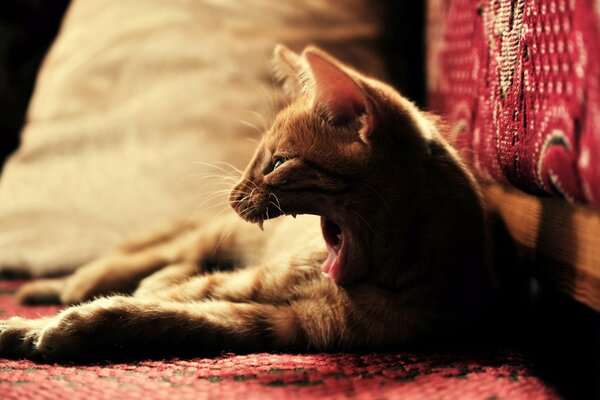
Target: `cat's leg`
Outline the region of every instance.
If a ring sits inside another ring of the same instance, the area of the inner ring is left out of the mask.
[[[132,253],[118,253],[108,256],[102,257],[83,266],[71,275],[64,278],[34,281],[23,286],[17,293],[17,299],[23,303],[30,304],[45,302],[72,304],[87,300],[100,295],[118,292],[125,293],[135,288],[138,282],[146,276],[156,271],[166,264],[175,262],[180,255],[175,252],[180,242],[164,244]]]
[[[244,303],[218,300],[183,302],[166,301],[154,298],[142,298],[118,296],[100,299],[64,310],[55,317],[39,321],[12,319],[0,323],[0,356],[23,357],[43,356],[49,359],[108,359],[126,356],[147,356],[160,352],[184,351],[188,354],[227,350],[250,351],[313,350],[323,351],[397,348],[432,332],[441,333],[448,327],[441,323],[447,316],[431,311],[431,304],[414,300],[416,294],[399,295],[373,287],[359,287],[345,288],[335,284],[329,277],[310,282],[299,289],[295,298],[271,303],[249,302]]]
[[[226,217],[210,224],[192,229],[186,228],[178,234],[172,231],[168,233],[161,231],[155,240],[149,237],[112,255],[102,257],[82,267],[66,278],[43,280],[24,285],[17,295],[21,302],[26,303],[55,302],[65,304],[72,304],[87,300],[97,296],[112,293],[126,293],[135,289],[141,280],[167,265],[184,262],[198,264],[200,260],[224,253],[231,253],[230,257],[235,257],[235,250],[240,222],[230,217]],[[221,238],[227,228],[232,232],[225,239]]]
[[[128,297],[115,296],[72,307],[60,313],[55,317],[41,321],[8,320],[0,323],[0,357],[20,357],[70,360],[85,359],[111,359],[127,356],[151,355],[160,352],[171,352],[184,351],[188,354],[195,353],[217,352],[223,350],[255,351],[262,350],[281,350],[290,348],[307,349],[312,348],[322,350],[335,348],[345,323],[339,304],[330,304],[324,299],[300,301],[283,305],[213,301],[183,303]],[[23,343],[15,348],[14,343]]]
[[[79,273],[74,273],[69,276],[47,279],[38,279],[24,285],[19,290],[16,295],[18,301],[25,304],[39,304],[62,303],[68,304],[87,299],[94,292],[101,294],[105,291],[119,291],[125,291],[129,282],[122,281],[120,276],[113,276],[118,283],[102,283],[102,276],[111,270],[111,265],[119,265],[122,259],[127,259],[129,253],[135,253],[149,246],[161,244],[180,236],[191,229],[198,227],[194,221],[175,221],[159,228],[149,233],[133,239],[123,245],[117,253],[97,259],[81,267]],[[73,293],[73,288],[80,288],[81,294]],[[89,296],[84,295],[87,290]],[[97,288],[91,291],[90,288]]]
[[[60,294],[63,290],[69,277],[61,277],[63,278],[43,279],[38,279],[24,285],[20,288],[16,294],[16,298],[19,303],[32,305],[37,304],[60,304]]]
[[[170,241],[188,231],[195,230],[202,226],[201,221],[189,219],[190,220],[176,220],[150,231],[146,233],[130,239],[123,244],[120,248],[121,252],[126,253],[130,253],[139,251],[145,248],[153,246]]]
[[[142,280],[134,293],[134,296],[139,297],[153,296],[156,293],[160,293],[165,290],[165,288],[179,284],[185,281],[191,277],[200,273],[200,269],[197,263],[193,262],[185,262],[167,266]]]
[[[19,317],[14,317],[8,320],[0,321],[0,354],[4,357],[11,358],[32,357],[32,353],[39,336],[39,332],[52,321],[54,317],[49,317],[31,320],[26,319]]]
[[[154,275],[164,274],[168,283],[173,283],[177,280],[179,284],[162,285],[162,289],[158,289],[151,291],[145,290],[144,294],[153,296],[165,300],[182,302],[209,299],[242,302],[278,303],[288,301],[294,297],[298,286],[307,285],[310,281],[322,279],[319,261],[324,257],[317,252],[313,256],[298,262],[270,264],[244,268],[231,271],[219,272],[188,278],[190,275],[185,276],[186,266],[173,266],[172,271],[162,270]],[[146,280],[153,280],[153,275]],[[140,289],[144,288],[141,284]]]

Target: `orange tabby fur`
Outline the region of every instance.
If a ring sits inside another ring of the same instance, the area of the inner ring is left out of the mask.
[[[399,348],[434,337],[441,338],[476,325],[487,312],[495,291],[486,264],[486,239],[484,213],[476,182],[455,153],[439,133],[435,122],[387,85],[364,76],[317,49],[309,48],[300,56],[280,46],[275,50],[277,67],[294,101],[280,112],[230,196],[231,207],[247,221],[258,223],[284,214],[299,215],[297,219],[277,218],[267,223],[265,234],[233,214],[211,223],[177,224],[124,247],[120,253],[97,260],[66,278],[33,282],[23,288],[18,297],[24,302],[59,301],[66,304],[79,303],[99,295],[136,289],[132,296],[105,297],[68,308],[54,317],[41,320],[9,319],[0,325],[0,355],[60,359],[107,358],[153,352],[203,352],[227,349],[243,351],[268,350],[353,350]],[[234,261],[247,267],[225,272],[204,273],[203,261]],[[223,235],[227,227],[233,232]]]

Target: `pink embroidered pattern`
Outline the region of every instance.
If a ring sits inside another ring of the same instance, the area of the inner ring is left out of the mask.
[[[429,102],[432,109],[446,117],[453,128],[449,137],[480,176],[516,186],[531,193],[563,196],[571,201],[600,205],[600,9],[596,0],[429,0],[428,43],[435,43],[428,51]]]

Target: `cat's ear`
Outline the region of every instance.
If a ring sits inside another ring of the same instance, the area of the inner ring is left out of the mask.
[[[291,99],[296,97],[303,92],[302,76],[303,76],[307,68],[304,60],[297,54],[285,46],[278,44],[275,48],[272,62],[273,68],[276,78],[282,81],[282,86],[287,96]]]
[[[313,106],[326,113],[327,117],[334,122],[360,120],[362,126],[359,133],[364,141],[371,131],[371,108],[368,99],[359,83],[357,76],[332,57],[320,50],[310,46],[302,54],[309,66],[312,77],[312,86],[306,89],[312,93]]]

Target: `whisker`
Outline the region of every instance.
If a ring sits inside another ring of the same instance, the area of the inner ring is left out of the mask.
[[[234,169],[233,173],[234,172],[237,172],[242,173],[242,171],[227,163],[221,162],[210,163],[201,161],[191,161],[192,164],[200,165],[216,169],[221,171],[228,175],[232,175],[232,171],[226,169],[222,166],[218,164],[222,164],[226,166]]]
[[[275,193],[270,192],[272,193],[269,194],[274,196],[276,201],[277,201],[278,207],[281,211],[281,205],[279,200]]]
[[[375,231],[371,225],[355,210],[353,209],[350,210],[352,211],[366,224],[373,233],[375,233]]]
[[[215,255],[223,241],[228,237],[230,236],[233,231],[232,227],[225,227],[221,233],[218,241],[213,251],[213,256]]]
[[[222,206],[222,209],[215,215],[219,215],[224,212],[231,208],[222,203],[218,203],[211,206],[203,207],[202,209],[198,209],[195,213],[196,217],[202,214],[206,214],[206,212],[210,210],[217,209]]]
[[[256,210],[256,208],[250,208],[246,210],[244,210],[241,214],[240,212],[240,217],[245,220],[247,220],[248,216]]]
[[[233,170],[233,171],[239,173],[241,176],[243,173],[243,171],[232,164],[224,161],[217,161],[216,164],[219,164],[228,167]]]
[[[392,212],[392,210],[387,202],[380,192],[370,185],[363,182],[354,181],[353,183],[365,186],[366,187],[376,194],[384,204],[387,209],[391,214]]]
[[[238,120],[241,124],[249,127],[256,131],[257,133],[261,134],[263,131],[257,126],[247,121],[243,120]]]
[[[269,120],[273,120],[278,108],[276,105],[275,101],[272,96],[266,88],[261,84],[256,84],[257,89],[261,92],[262,96],[268,101]]]
[[[272,197],[270,196],[273,196],[277,202],[277,204],[274,202],[270,200],[269,201],[269,204],[271,204],[278,209],[281,213],[282,214],[286,214],[282,209],[280,205],[279,201],[277,197],[273,192],[269,193],[269,199]]]
[[[286,214],[281,208],[277,206],[274,202],[270,201],[269,204],[271,204],[278,209],[281,214],[284,215]],[[268,213],[268,208],[267,211]]]
[[[227,199],[230,192],[230,189],[223,190],[217,190],[206,192],[202,191],[194,195],[192,199],[202,197],[198,205],[197,203],[196,209],[200,212],[202,212],[206,205],[211,202],[223,196],[224,201],[220,201],[216,204],[228,205]]]
[[[218,179],[220,180],[213,180],[197,179],[189,180],[193,178],[188,178],[189,182],[185,183],[187,186],[192,185],[197,187],[197,190],[202,190],[207,192],[211,192],[215,186],[216,187],[226,189],[230,189],[234,187],[235,183],[231,181],[224,180]]]
[[[269,125],[263,115],[255,111],[245,111],[250,114],[251,114],[259,119],[262,124],[263,128],[264,131],[268,130],[269,126]]]
[[[209,175],[202,173],[194,173],[188,175],[184,177],[185,179],[192,178],[200,177],[202,179],[212,179],[229,180],[234,182],[238,179],[237,177],[220,175],[213,174]]]
[[[247,182],[242,182],[241,184],[243,189],[248,190],[254,190],[258,188],[259,187],[255,184],[253,183],[251,184],[255,187],[249,186]]]

